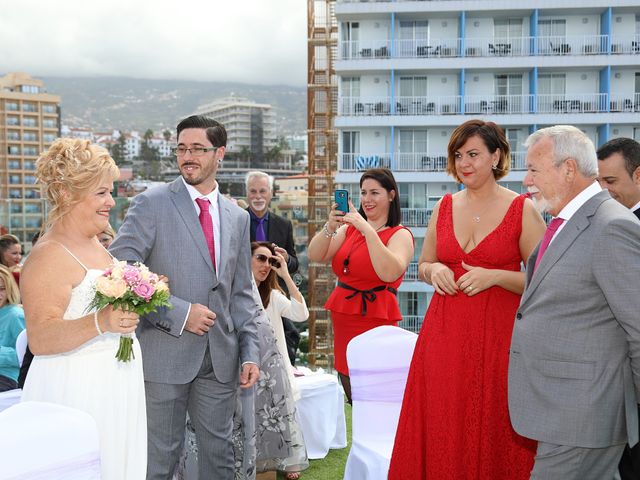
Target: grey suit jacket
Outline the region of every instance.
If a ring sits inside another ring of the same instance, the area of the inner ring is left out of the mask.
[[[536,272],[531,275],[537,255],[537,248],[530,256],[527,267],[527,284],[516,316],[510,353],[509,376],[509,409],[513,427],[520,435],[537,440],[561,445],[596,448],[638,441],[638,419],[637,402],[640,398],[640,296],[637,292],[637,280],[640,270],[640,224],[634,215],[603,191],[590,199],[576,212],[557,235],[543,257]]]
[[[259,357],[255,318],[256,313],[251,284],[251,258],[249,236],[249,214],[219,194],[220,238],[215,239],[216,249],[220,249],[220,265],[214,270],[195,208],[181,177],[171,183],[151,189],[134,197],[124,221],[109,251],[120,260],[144,262],[154,273],[166,275],[169,279],[173,309],[165,309],[145,317],[140,323],[136,332],[142,348],[145,380],[154,382],[176,384],[188,383],[195,378],[202,364],[207,344],[209,344],[214,372],[219,381],[226,383],[239,377],[239,360],[258,363]],[[185,330],[180,334],[190,303],[198,303],[206,306],[218,316],[207,335],[199,336]]]

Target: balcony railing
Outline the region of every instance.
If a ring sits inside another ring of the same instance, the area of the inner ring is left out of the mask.
[[[353,153],[344,153],[340,155],[339,170],[345,172],[352,172],[363,171],[369,168],[384,167],[391,168],[395,171],[400,172],[404,171],[413,172],[445,172],[447,167],[447,159],[446,152],[440,153],[418,152],[397,152],[393,154],[394,162],[391,161],[392,153],[373,154]],[[512,158],[511,169],[515,171],[526,170],[525,160],[526,152],[520,151],[513,151],[511,154]]]
[[[410,262],[410,263],[405,274],[403,281],[419,281],[418,274],[418,262]]]
[[[401,222],[404,226],[411,227],[426,227],[429,221],[432,211],[431,209],[423,208],[401,208],[402,218]]]
[[[424,317],[423,316],[409,315],[404,315],[398,326],[404,329],[415,333],[419,333],[423,323]]]
[[[464,113],[461,108],[462,96],[406,97],[397,97],[393,103],[389,97],[340,97],[339,102],[339,116],[370,116],[409,115],[420,116],[453,114],[480,115],[491,115],[528,114],[540,113],[549,114],[592,113],[636,111],[640,110],[640,100],[637,93],[622,93],[609,96],[604,93],[568,94],[543,94],[535,96],[529,94],[519,95],[465,95],[464,100]]]
[[[611,54],[640,54],[640,34],[627,37],[610,37],[606,35],[546,36],[535,37],[529,36],[518,37],[466,38],[394,39],[364,41],[341,41],[341,60],[368,59],[407,58],[491,57],[547,56],[556,55],[574,55],[574,56]]]

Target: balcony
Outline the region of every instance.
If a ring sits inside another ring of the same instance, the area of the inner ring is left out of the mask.
[[[607,94],[601,93],[595,93],[591,94],[560,94],[554,95],[548,94],[538,95],[536,99],[536,113],[564,114],[571,113],[584,113],[607,112]]]
[[[398,326],[404,329],[415,333],[419,333],[424,319],[424,316],[407,315],[403,315],[403,319],[400,321]]]
[[[397,97],[395,104],[392,104],[390,97],[340,97],[339,104],[339,115],[346,116],[369,116],[392,115],[438,115],[455,114],[459,113],[460,105],[460,96],[454,95],[449,96],[433,97]]]
[[[410,263],[405,274],[403,281],[419,281],[418,272],[418,262],[410,262]]]
[[[640,54],[640,35],[620,38],[616,37],[611,38],[606,35],[582,35],[578,36],[553,36],[533,37],[529,36],[501,38],[490,37],[472,38],[456,38],[404,39],[384,39],[365,42],[361,41],[341,41],[340,60],[363,60],[397,58],[439,58],[462,57],[510,57],[533,56],[568,55],[578,56],[612,54]]]
[[[609,106],[609,111],[614,112],[640,112],[640,93],[636,93],[634,94],[612,94],[610,99]]]
[[[354,172],[363,171],[369,168],[384,167],[391,168],[396,172],[446,172],[447,164],[447,159],[446,152],[439,153],[419,152],[397,152],[392,155],[391,153],[373,154],[346,153],[340,154],[339,170],[343,172]],[[510,153],[512,157],[511,166],[511,170],[516,171],[521,171],[526,170],[526,166],[525,162],[526,152],[522,151],[514,151]],[[392,156],[394,157],[394,162],[390,161]]]
[[[404,226],[409,227],[426,227],[429,221],[433,209],[421,208],[401,208],[402,218],[401,222]]]

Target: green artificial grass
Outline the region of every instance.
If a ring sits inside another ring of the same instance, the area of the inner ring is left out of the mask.
[[[345,412],[347,435],[347,447],[340,449],[331,449],[325,458],[316,460],[310,460],[310,464],[309,468],[301,472],[300,480],[341,480],[344,475],[344,471],[348,454],[351,446],[351,427],[352,417],[351,406],[345,403]],[[280,473],[278,476],[278,480],[285,479],[284,475]]]

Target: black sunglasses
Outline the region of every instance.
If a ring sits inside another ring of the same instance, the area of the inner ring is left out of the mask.
[[[280,266],[280,262],[274,257],[267,257],[266,255],[262,254],[255,254],[254,256],[259,262],[264,263],[268,262],[270,265],[276,267],[274,268],[279,268]]]

